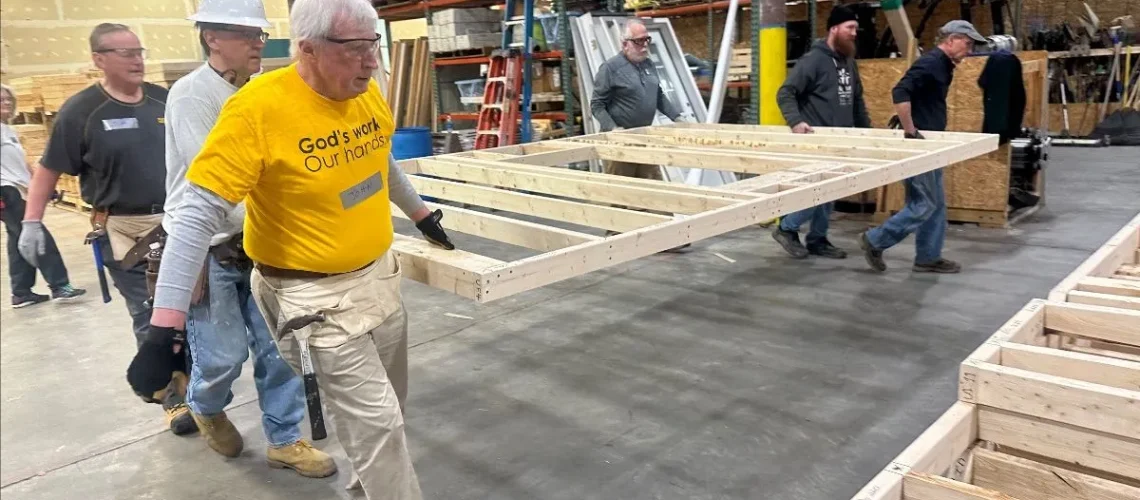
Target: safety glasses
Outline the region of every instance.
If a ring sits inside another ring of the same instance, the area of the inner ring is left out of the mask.
[[[627,38],[626,40],[636,45],[645,46],[649,44],[652,40],[652,36],[645,36],[647,37],[635,38]]]

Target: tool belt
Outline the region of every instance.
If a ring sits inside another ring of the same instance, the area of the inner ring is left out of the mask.
[[[243,242],[243,233],[238,233],[220,244],[210,247],[209,254],[221,264],[228,265],[235,265],[245,267],[252,267],[252,261],[244,251]]]
[[[371,261],[366,264],[354,270],[342,273],[327,273],[288,269],[281,268],[259,263],[257,263],[253,266],[264,276],[279,279],[290,279],[313,280],[325,278],[359,271],[371,265],[375,261]]]

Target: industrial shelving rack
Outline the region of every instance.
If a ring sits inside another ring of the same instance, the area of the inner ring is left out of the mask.
[[[561,112],[520,113],[523,117],[521,142],[529,142],[531,128],[530,119],[547,119],[564,121],[568,136],[576,135],[575,116],[575,102],[573,98],[571,54],[572,44],[569,34],[569,25],[565,0],[554,0],[553,4],[558,20],[558,31],[556,36],[561,50],[534,53],[530,46],[523,46],[525,65],[524,102],[529,104],[531,92],[532,61],[559,60],[561,85],[565,109]],[[409,20],[423,17],[430,26],[432,10],[451,8],[475,8],[495,6],[505,7],[502,0],[414,0],[409,2],[376,6],[378,16],[388,24],[393,21]],[[459,65],[485,64],[489,62],[489,56],[476,56],[449,58],[436,58],[434,53],[429,51],[433,109],[440,110],[440,86],[436,68]],[[436,128],[439,121],[454,120],[476,121],[479,113],[437,112]],[[533,23],[533,8],[525,13],[526,22],[523,26],[530,27]],[[392,42],[390,32],[386,37],[389,47]],[[529,40],[529,29],[525,38]]]

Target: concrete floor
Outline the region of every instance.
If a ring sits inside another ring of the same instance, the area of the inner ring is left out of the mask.
[[[954,401],[957,364],[1030,298],[1041,297],[1140,209],[1140,147],[1104,149],[1056,149],[1049,173],[1048,206],[1010,231],[951,225],[945,254],[964,263],[964,274],[949,276],[911,274],[912,240],[888,252],[888,274],[870,274],[860,256],[843,261],[794,261],[784,256],[765,231],[753,227],[697,244],[689,255],[660,255],[483,306],[408,281],[404,288],[411,315],[411,392],[407,420],[417,470],[427,499],[847,499]],[[319,445],[337,457],[342,473],[323,481],[266,468],[255,393],[249,375],[242,376],[229,414],[246,438],[246,452],[229,461],[211,452],[200,438],[181,438],[164,431],[160,408],[142,403],[130,393],[123,376],[133,350],[126,311],[117,294],[111,304],[100,303],[89,250],[81,244],[86,218],[52,210],[47,223],[60,240],[75,283],[92,291],[84,302],[10,309],[7,278],[2,279],[2,406],[0,472],[4,499],[189,499],[354,498],[344,490],[348,465],[334,438]],[[833,224],[833,241],[853,252],[863,223],[842,220]],[[526,255],[462,237],[460,244],[502,258]],[[713,255],[716,251],[737,261],[732,264]]]

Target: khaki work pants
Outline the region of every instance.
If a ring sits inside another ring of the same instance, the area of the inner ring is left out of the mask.
[[[251,280],[254,299],[266,320],[282,356],[295,372],[302,373],[298,339],[307,338],[323,401],[337,436],[343,446],[369,500],[420,500],[422,495],[407,444],[402,413],[407,391],[407,320],[400,291],[401,272],[397,258],[389,252],[376,262],[359,271],[317,279],[287,279],[264,276],[255,269]],[[323,314],[327,320],[291,333],[282,334],[279,327],[291,318],[318,313]]]

